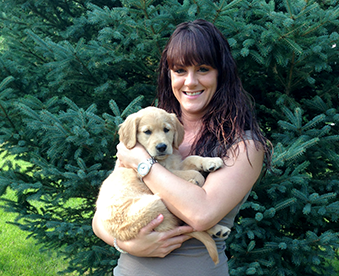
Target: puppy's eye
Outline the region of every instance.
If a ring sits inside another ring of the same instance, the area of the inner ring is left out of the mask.
[[[149,130],[147,130],[143,132],[147,135],[151,135],[153,133]]]
[[[164,132],[166,133],[170,131],[169,130],[168,128],[164,128]]]

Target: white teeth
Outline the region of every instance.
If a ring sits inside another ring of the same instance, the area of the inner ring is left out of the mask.
[[[202,93],[202,91],[197,91],[199,92],[185,92],[187,95],[192,96],[198,95]]]

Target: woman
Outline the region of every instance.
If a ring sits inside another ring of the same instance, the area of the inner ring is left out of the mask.
[[[214,238],[218,248],[220,263],[215,266],[202,243],[185,235],[193,230],[204,231],[218,223],[231,228],[241,205],[247,198],[261,171],[265,155],[269,158],[269,150],[267,140],[263,137],[253,113],[252,106],[238,76],[235,62],[231,55],[229,44],[213,24],[203,20],[183,23],[178,26],[169,40],[163,52],[159,67],[158,90],[159,107],[176,114],[185,127],[184,142],[179,146],[179,151],[183,158],[193,154],[204,156],[218,156],[224,159],[225,166],[217,171],[209,174],[203,187],[199,187],[177,177],[156,162],[142,179],[152,191],[160,196],[170,211],[189,225],[178,227],[168,232],[160,233],[152,230],[163,220],[162,215],[141,230],[137,238],[126,242],[114,241],[115,247],[121,252],[130,254],[121,254],[118,265],[114,270],[114,275],[163,276],[186,275],[228,275],[227,258],[224,252],[225,240]],[[117,147],[118,153],[119,165],[132,168],[137,171],[138,164],[151,157],[142,146],[138,145],[129,151],[121,142]],[[103,229],[96,215],[93,220],[93,228],[96,235],[113,246],[113,239]]]

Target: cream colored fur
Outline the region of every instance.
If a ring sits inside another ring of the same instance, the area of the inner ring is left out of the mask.
[[[183,223],[169,211],[164,204],[159,196],[153,194],[149,189],[138,177],[136,172],[132,169],[116,167],[109,177],[103,183],[97,201],[97,211],[103,223],[104,227],[109,234],[118,239],[124,241],[132,239],[139,233],[140,229],[148,224],[160,214],[164,215],[164,221],[154,230],[159,231],[167,231]],[[180,154],[175,153],[174,149],[178,149],[184,138],[184,129],[175,114],[170,114],[161,109],[153,107],[149,107],[129,116],[121,126],[119,130],[120,140],[125,144],[127,148],[133,148],[137,141],[144,146],[148,153],[156,159],[162,165],[180,177],[195,184],[202,186],[204,182],[204,178],[199,171],[205,171],[210,172],[222,167],[223,163],[222,159],[218,158],[205,158],[197,156],[189,156],[182,161]],[[212,259],[215,263],[219,262],[218,254],[215,243],[209,234],[216,234],[222,237],[231,230],[226,227],[218,225],[206,232],[195,232],[191,233],[192,237],[196,238],[205,244]]]

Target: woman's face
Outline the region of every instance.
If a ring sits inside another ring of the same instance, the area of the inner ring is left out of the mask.
[[[203,116],[204,115],[211,100],[217,88],[218,71],[212,67],[207,65],[194,65],[190,66],[174,66],[174,68],[170,70],[172,89],[174,95],[180,104],[182,112],[187,114]]]

